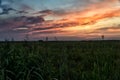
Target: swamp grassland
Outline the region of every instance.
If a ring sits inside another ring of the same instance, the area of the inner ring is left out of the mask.
[[[120,41],[91,41],[71,42],[41,42],[29,42],[25,41],[27,42],[1,42],[0,45],[0,80],[120,80]]]

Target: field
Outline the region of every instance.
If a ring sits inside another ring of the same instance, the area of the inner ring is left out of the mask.
[[[91,41],[71,42],[30,42],[24,41],[26,42],[1,42],[0,45],[0,80],[120,80],[120,41]]]

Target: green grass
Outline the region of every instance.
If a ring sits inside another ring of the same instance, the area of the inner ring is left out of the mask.
[[[1,42],[0,45],[0,80],[120,80],[120,41],[90,41],[86,42],[82,41],[84,42]]]

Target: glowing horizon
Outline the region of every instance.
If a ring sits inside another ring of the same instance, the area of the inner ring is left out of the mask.
[[[89,39],[99,39],[101,35],[105,35],[106,39],[120,39],[120,1],[118,0],[62,0],[61,2],[57,0],[55,1],[51,0],[47,0],[45,1],[41,0],[42,2],[43,3],[38,3],[41,1],[37,0],[36,0],[33,4],[31,0],[30,2],[27,0],[23,0],[19,2],[18,1],[14,1],[12,4],[8,2],[11,7],[16,7],[17,12],[12,11],[8,14],[6,14],[0,15],[0,28],[1,26],[0,33],[1,33],[0,36],[1,36],[0,40],[2,40],[6,38],[14,38],[17,40],[23,40],[27,34],[30,38],[32,40],[41,39],[44,37],[57,37],[64,40],[64,38],[65,38],[69,40],[71,39],[68,37],[72,37],[77,40],[82,39],[82,40]],[[12,1],[10,0],[5,0],[5,2],[4,3],[8,1]],[[0,12],[2,12],[2,8],[0,8]],[[32,5],[36,5],[34,7],[30,6]],[[25,3],[28,2],[27,4]]]

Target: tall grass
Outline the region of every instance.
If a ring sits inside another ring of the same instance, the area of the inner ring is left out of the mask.
[[[0,43],[0,80],[120,80],[120,42],[118,41],[100,41],[96,42],[92,41],[94,42],[8,42]]]

